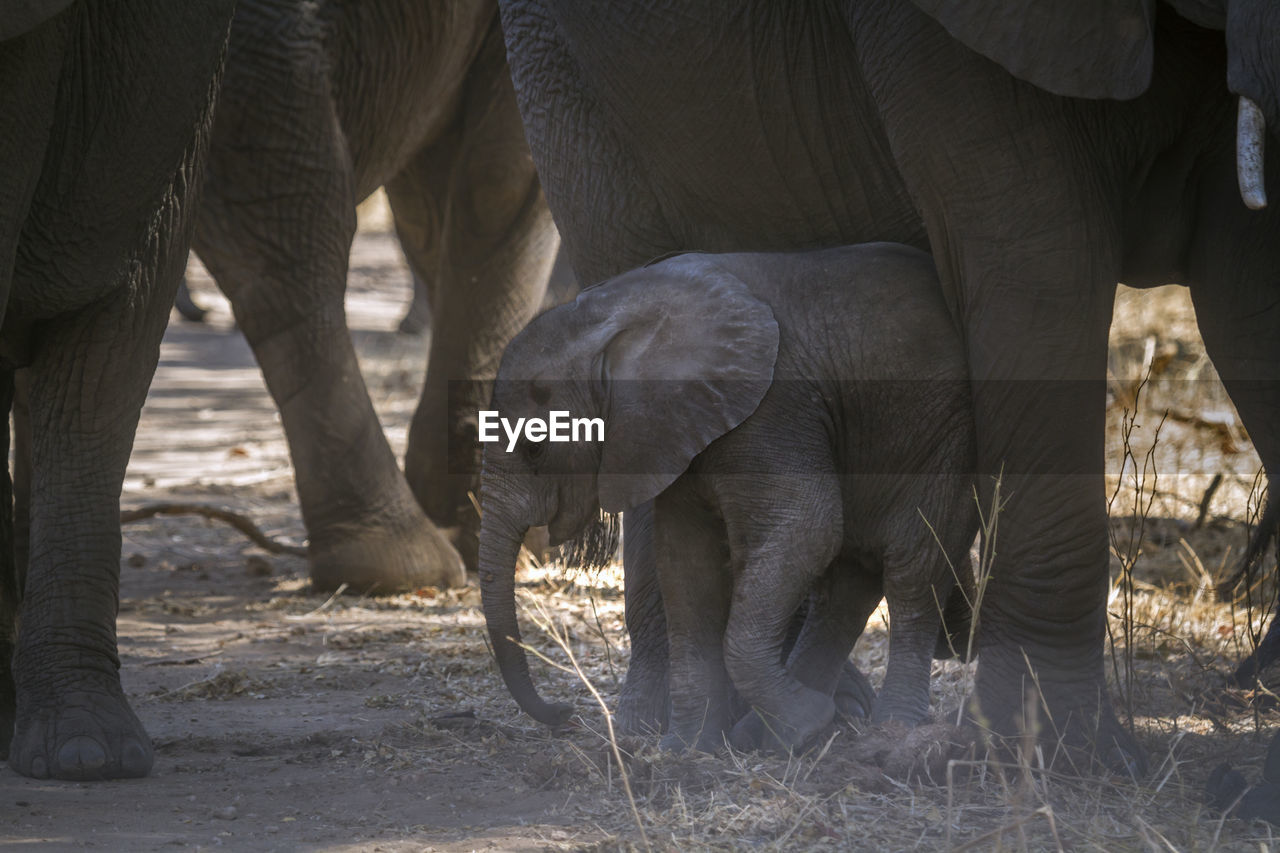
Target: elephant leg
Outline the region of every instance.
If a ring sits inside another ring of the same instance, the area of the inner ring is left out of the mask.
[[[409,431],[405,465],[407,479],[421,506],[438,525],[460,529],[456,543],[468,566],[475,566],[478,519],[468,493],[476,489],[480,455],[476,412],[487,405],[503,349],[539,309],[559,242],[530,157],[507,68],[501,31],[495,22],[465,82],[460,123],[446,138],[420,152],[406,170],[422,176],[398,176],[393,187],[403,180],[438,189],[445,164],[448,178],[443,207],[443,243],[434,275],[433,328],[425,385]],[[427,267],[430,256],[414,261],[415,267]]]
[[[876,693],[864,675],[847,659],[883,595],[880,575],[864,569],[852,561],[837,559],[817,582],[810,596],[805,618],[787,664],[789,672],[804,686],[833,696],[838,711],[850,718],[865,718],[871,715]]]
[[[1038,703],[1043,736],[1087,749],[1092,745],[1105,762],[1121,767],[1141,763],[1140,752],[1116,718],[1105,689],[1103,668],[1108,566],[1103,470],[1106,337],[1117,270],[1089,272],[1095,284],[1078,294],[1069,288],[976,285],[967,307],[970,369],[973,375],[979,500],[985,514],[998,513],[999,538],[979,618],[975,718],[999,734],[1013,734],[1035,725],[1024,715],[1030,703]],[[1061,276],[1061,268],[1046,269],[1058,252],[1038,253],[1019,267],[1006,250],[1001,258],[974,252],[968,281],[1039,275],[1046,282]],[[1081,245],[1066,256],[1085,257],[1104,251],[1105,239],[1097,238],[1093,247],[1083,233]],[[1057,331],[1028,340],[1025,330],[1051,324]],[[997,481],[1001,503],[994,507]]]
[[[668,730],[661,742],[662,748],[678,750],[690,747],[711,753],[722,746],[723,734],[731,723],[731,689],[721,648],[733,585],[729,569],[729,556],[722,520],[694,493],[687,477],[678,481],[654,501],[653,524],[657,577],[665,608],[670,656],[670,718]]]
[[[146,732],[121,690],[116,638],[120,552],[119,496],[137,422],[158,358],[160,343],[185,260],[189,221],[182,217],[196,149],[193,145],[153,217],[173,230],[148,230],[148,242],[130,251],[134,262],[111,296],[79,311],[62,314],[40,325],[31,363],[19,373],[19,397],[27,403],[17,411],[18,457],[28,462],[18,479],[18,510],[29,521],[25,545],[19,540],[16,581],[21,602],[19,628],[13,662],[17,706],[8,762],[18,773],[39,778],[94,779],[144,776],[150,769],[154,755]],[[58,279],[60,269],[35,264],[18,272],[27,280]]]
[[[174,4],[124,1],[107,6],[75,4],[38,33],[58,33],[60,43],[41,60],[62,75],[55,92],[34,92],[33,103],[52,106],[47,140],[32,138],[45,119],[36,117],[7,136],[31,146],[43,162],[30,206],[20,203],[21,240],[11,280],[18,334],[0,342],[7,350],[16,340],[29,407],[29,547],[12,668],[16,698],[8,765],[25,776],[79,780],[145,776],[154,760],[151,745],[120,684],[116,635],[121,540],[119,499],[132,441],[188,249],[193,205],[233,4],[221,1]],[[4,185],[0,231],[7,231],[13,187]],[[6,43],[0,65],[24,52]],[[0,252],[13,259],[13,245]]]
[[[127,701],[120,682],[116,634],[121,537],[119,497],[139,415],[158,360],[160,343],[186,259],[191,225],[189,214],[203,139],[187,125],[140,129],[130,124],[79,140],[97,157],[136,158],[137,132],[150,142],[187,140],[155,198],[119,195],[89,180],[73,198],[37,197],[24,235],[29,236],[13,279],[37,292],[92,294],[89,306],[61,311],[32,328],[29,361],[15,376],[15,552],[5,598],[20,600],[18,628],[12,659],[15,706],[8,760],[13,770],[32,777],[82,780],[144,776],[151,768],[154,753],[144,728]],[[210,94],[192,125],[206,128],[220,49],[212,45],[200,88]],[[85,220],[115,227],[99,240],[80,240]],[[126,78],[115,98],[137,93],[136,86]],[[106,198],[113,214],[129,214],[116,221],[98,207]],[[149,22],[160,30],[172,29],[162,17]],[[167,110],[147,115],[172,117]]]
[[[52,321],[42,329],[40,351],[28,369],[31,425],[30,560],[22,598],[20,626],[13,663],[17,696],[15,726],[8,762],[18,772],[39,778],[89,779],[143,776],[150,770],[153,752],[144,728],[128,704],[119,681],[115,631],[120,557],[119,496],[132,439],[149,381],[158,359],[158,348],[181,265],[175,252],[161,260],[169,287],[158,287],[138,304],[123,296],[68,318]]]
[[[1083,130],[1111,115],[1101,104],[1064,102],[1015,78],[958,44],[943,28],[908,4],[876,0],[847,6],[859,61],[882,118],[895,160],[923,215],[942,282],[964,329],[973,393],[980,497],[987,512],[1000,477],[999,544],[979,619],[975,718],[995,732],[1009,736],[1036,725],[1024,713],[1034,701],[1045,737],[1089,748],[1108,763],[1130,767],[1141,762],[1139,749],[1117,720],[1105,688],[1103,665],[1108,567],[1103,465],[1107,338],[1116,281],[1120,273],[1120,216],[1124,164],[1091,144],[1110,130]],[[887,25],[898,35],[892,45],[877,37]]]
[[[884,581],[889,612],[889,653],[885,677],[871,718],[877,722],[895,720],[915,725],[924,721],[929,712],[929,684],[933,655],[942,623],[942,612],[940,607],[951,587],[950,583],[934,588],[928,579],[945,577],[951,571],[938,553],[937,543],[929,542],[930,547],[894,552],[886,556]]]
[[[365,387],[345,318],[344,299],[349,253],[356,223],[352,169],[322,64],[313,60],[317,34],[305,31],[306,22],[291,19],[262,28],[272,39],[262,45],[236,28],[210,148],[210,174],[196,234],[197,251],[232,304],[238,324],[254,351],[267,386],[280,411],[291,454],[302,515],[308,531],[312,586],[325,591],[346,584],[353,592],[387,594],[428,586],[452,587],[466,582],[462,563],[445,537],[422,513],[398,467]],[[284,112],[263,109],[259,100],[268,90]],[[245,139],[271,140],[265,149],[244,151]],[[297,33],[278,33],[285,25],[300,29]],[[249,13],[242,6],[236,22]]]
[[[801,748],[834,719],[835,709],[829,676],[824,672],[820,690],[802,683],[784,666],[782,653],[793,616],[807,598],[814,583],[832,563],[840,546],[842,528],[841,491],[836,476],[797,476],[794,471],[835,470],[834,460],[818,458],[817,463],[794,464],[779,474],[753,477],[750,485],[742,484],[738,493],[720,496],[733,555],[735,593],[723,642],[726,668],[741,697],[753,711],[735,726],[730,741],[738,749],[765,747],[784,751]],[[838,660],[849,651],[848,632],[841,635],[829,659]],[[794,437],[801,446],[823,446],[809,435]],[[763,743],[756,739],[761,722],[766,735]]]
[[[929,708],[929,680],[933,660],[941,645],[947,655],[968,655],[968,633],[972,619],[973,581],[968,553],[979,524],[966,465],[959,474],[941,473],[959,468],[957,460],[969,461],[967,418],[946,424],[952,428],[929,443],[936,451],[924,468],[929,474],[904,477],[908,492],[885,535],[883,587],[889,611],[889,652],[886,673],[872,718],[877,721],[897,720],[917,725],[927,719]]]
[[[19,370],[14,372],[14,389],[12,409],[13,419],[13,453],[14,551],[18,599],[20,600],[25,581],[30,554],[30,513],[32,466],[31,453],[32,440],[29,401],[29,379],[26,371]]]
[[[434,305],[438,300],[437,286],[443,241],[443,206],[447,197],[450,172],[457,155],[457,148],[461,134],[455,126],[442,138],[427,146],[384,186],[399,242],[412,276],[413,294],[411,305],[397,328],[405,334],[418,334],[430,327]]]
[[[628,668],[618,704],[617,720],[620,731],[632,734],[646,734],[660,732],[666,729],[669,709],[669,689],[668,626],[658,578],[654,538],[652,501],[625,512],[623,549],[625,616],[631,650]]]
[[[500,3],[503,30],[512,44],[523,42],[539,45],[537,50],[516,50],[509,55],[511,80],[515,81],[526,137],[539,168],[542,184],[559,195],[548,198],[560,228],[567,254],[583,288],[689,245],[678,220],[669,221],[644,160],[632,150],[632,142],[615,128],[608,107],[591,95],[595,88],[568,48],[568,39],[549,4],[540,2]],[[583,169],[583,151],[590,151],[591,164]]]
[[[1234,191],[1231,157],[1223,155],[1201,180],[1200,192],[1204,208],[1198,220],[1203,224],[1190,259],[1190,288],[1199,328],[1207,351],[1259,455],[1269,483],[1269,504],[1279,500],[1276,486],[1280,472],[1280,249],[1274,239],[1280,215],[1274,206],[1261,211],[1247,211]],[[1259,672],[1280,656],[1280,636],[1275,613],[1265,640],[1239,667],[1231,679],[1239,687],[1253,686]],[[1269,192],[1274,199],[1280,195],[1280,160],[1269,157]],[[1269,536],[1273,531],[1258,531],[1257,536]],[[1222,147],[1231,152],[1227,139]]]
[[[967,547],[955,560],[955,583],[943,606],[942,617],[933,654],[935,660],[957,658],[962,662],[968,662],[973,658],[970,642],[974,635],[974,614],[972,604],[975,600],[976,590],[971,560]]]
[[[27,372],[22,369],[9,373],[10,384],[3,392],[12,402],[13,439],[12,443],[14,464],[10,485],[11,504],[0,493],[0,525],[9,525],[0,534],[0,587],[0,759],[7,758],[16,712],[16,694],[12,664],[17,641],[17,630],[29,560],[31,475],[31,423],[28,403]]]

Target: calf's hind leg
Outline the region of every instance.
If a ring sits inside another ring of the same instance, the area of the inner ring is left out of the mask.
[[[836,560],[815,585],[802,628],[787,662],[788,670],[804,685],[832,696],[838,711],[849,717],[870,717],[876,694],[868,679],[847,659],[882,597],[881,579],[878,573],[866,571],[852,561]]]

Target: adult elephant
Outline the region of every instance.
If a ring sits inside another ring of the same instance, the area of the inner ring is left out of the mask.
[[[238,325],[251,345],[283,418],[308,535],[312,582],[316,588],[391,593],[428,585],[455,586],[465,582],[463,564],[441,528],[463,527],[460,541],[473,559],[477,520],[468,497],[478,460],[474,412],[484,404],[502,349],[539,306],[558,243],[524,139],[508,72],[494,0],[372,0],[368,2],[241,0],[235,15],[194,247],[232,304]],[[382,431],[362,378],[345,320],[343,300],[357,203],[384,183],[410,267],[431,291],[434,326],[427,379],[410,431],[405,480]]]
[[[0,476],[0,753],[19,774],[44,778],[95,779],[146,775],[152,763],[152,745],[121,690],[115,630],[120,556],[119,494],[135,431],[190,240],[193,187],[197,186],[233,4],[232,0],[27,0],[0,5],[0,234],[0,408],[8,418],[19,386],[26,404],[15,411],[17,477]],[[0,432],[0,457],[8,461],[8,424]]]
[[[596,281],[675,250],[760,251],[889,239],[931,249],[955,317],[964,333],[973,386],[983,504],[989,504],[994,474],[1004,477],[997,559],[981,612],[976,717],[1003,733],[1019,730],[1028,693],[1041,696],[1051,725],[1075,743],[1095,738],[1106,758],[1124,762],[1140,753],[1117,721],[1105,691],[1102,662],[1108,559],[1102,482],[1105,357],[1115,282],[1189,284],[1204,341],[1270,473],[1280,465],[1280,229],[1275,212],[1246,208],[1236,186],[1237,95],[1246,95],[1280,128],[1280,7],[1264,0],[1075,0],[978,0],[960,5],[932,0],[797,0],[785,4],[720,0],[673,12],[669,4],[634,3],[608,14],[585,0],[502,0],[509,58],[529,143],[564,243],[582,281]]]

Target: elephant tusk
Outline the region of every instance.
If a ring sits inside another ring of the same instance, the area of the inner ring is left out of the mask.
[[[1247,97],[1240,96],[1238,107],[1237,138],[1237,167],[1239,190],[1246,207],[1259,211],[1267,206],[1265,186],[1264,147],[1265,118],[1259,107]]]

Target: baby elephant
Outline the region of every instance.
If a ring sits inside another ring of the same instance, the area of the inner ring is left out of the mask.
[[[894,243],[790,254],[685,254],[615,277],[534,320],[506,349],[493,395],[495,413],[481,413],[484,454],[480,572],[486,619],[503,677],[523,710],[545,723],[560,722],[568,709],[543,703],[531,682],[516,623],[513,578],[518,546],[528,526],[548,524],[553,542],[578,536],[602,510],[615,514],[654,500],[655,554],[670,643],[671,722],[664,746],[715,749],[729,730],[734,746],[799,748],[833,720],[836,678],[871,613],[886,596],[890,617],[888,669],[871,717],[919,722],[927,712],[930,667],[944,607],[959,575],[965,579],[977,520],[970,489],[973,434],[965,358],[928,255]],[[789,652],[785,651],[792,617],[807,601],[807,617]],[[753,712],[735,722],[735,691]]]

